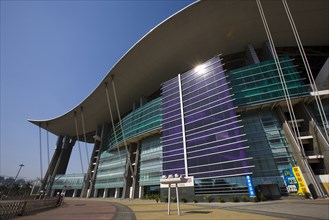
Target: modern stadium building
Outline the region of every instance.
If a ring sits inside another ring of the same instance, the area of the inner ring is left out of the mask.
[[[29,120],[34,124],[58,136],[55,152],[42,182],[41,189],[49,196],[64,188],[69,196],[84,197],[140,198],[150,195],[166,195],[168,186],[159,184],[162,176],[181,175],[188,179],[187,183],[180,185],[181,196],[189,200],[193,198],[201,199],[206,195],[225,197],[249,195],[253,196],[260,192],[267,198],[276,198],[289,193],[309,193],[314,197],[326,197],[329,192],[329,58],[329,2],[325,0],[280,0],[274,1],[246,0],[223,0],[219,1],[197,1],[169,18],[157,26],[132,47],[113,67],[95,90],[78,105],[66,113],[50,120]],[[79,147],[82,142],[93,143],[93,148],[87,172],[83,174],[65,174],[73,147]]]

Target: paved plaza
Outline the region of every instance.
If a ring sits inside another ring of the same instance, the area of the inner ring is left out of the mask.
[[[322,199],[314,200],[280,200],[257,203],[247,202],[234,203],[230,202],[224,203],[187,203],[181,204],[181,216],[177,215],[176,203],[172,203],[171,208],[171,215],[167,214],[167,203],[157,203],[152,200],[130,200],[108,199],[78,199],[66,198],[63,206],[26,216],[18,217],[15,219],[22,220],[36,220],[51,219],[62,220],[66,219],[71,220],[87,220],[91,219],[122,220],[152,220],[171,220],[175,219],[186,220],[211,220],[224,219],[263,220],[277,219],[310,220],[308,219],[329,220],[329,200]]]

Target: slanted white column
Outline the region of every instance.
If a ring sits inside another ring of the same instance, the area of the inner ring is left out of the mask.
[[[118,198],[119,196],[119,188],[117,188],[116,187],[115,192],[114,198]]]
[[[105,187],[103,194],[103,198],[107,198],[108,193],[108,189],[106,188]]]
[[[144,186],[140,186],[139,189],[139,199],[141,199],[144,193]]]
[[[77,189],[74,189],[72,197],[75,198],[77,193]]]

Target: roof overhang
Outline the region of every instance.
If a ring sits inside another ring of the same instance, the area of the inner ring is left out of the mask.
[[[98,126],[110,121],[110,117],[106,94],[105,83],[108,83],[108,88],[112,112],[116,121],[118,117],[111,80],[113,78],[121,116],[132,109],[132,103],[142,97],[147,97],[159,88],[160,84],[194,67],[198,64],[218,54],[228,55],[244,51],[247,44],[252,43],[256,48],[260,48],[267,39],[260,15],[255,1],[227,0],[220,1],[200,1],[192,4],[166,20],[153,29],[131,48],[113,67],[95,90],[84,100],[78,105],[66,113],[53,119],[43,120],[28,120],[56,135],[76,136],[75,121],[75,111],[77,115],[78,124],[81,125],[81,108],[82,106],[85,120],[85,132],[92,134]],[[301,0],[297,1],[288,1],[289,6],[303,44],[307,46],[316,46],[329,45],[329,2],[325,0],[321,1]],[[261,1],[276,47],[297,46],[281,1]],[[79,129],[80,135],[83,129]]]

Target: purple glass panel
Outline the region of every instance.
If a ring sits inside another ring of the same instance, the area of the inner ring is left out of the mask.
[[[180,101],[179,96],[178,77],[177,77],[164,83],[162,89],[162,100],[164,100],[162,108],[162,117],[163,119],[162,124],[163,129],[161,142],[163,147],[163,174],[166,175],[177,173],[180,174],[185,174],[184,157],[182,153],[183,149],[182,131],[181,120]],[[171,161],[175,159],[177,161]]]
[[[235,111],[234,105],[230,95],[229,88],[219,57],[216,57],[202,64],[205,70],[201,73],[193,69],[181,75],[182,94],[184,115],[188,166],[193,167],[189,169],[189,173],[197,178],[201,178],[230,175],[237,175],[251,172],[246,167],[249,163],[244,150],[239,148],[245,147],[245,142],[239,128],[239,123]],[[162,93],[164,102],[163,107],[163,131],[162,135],[163,153],[163,174],[172,174],[174,169],[184,175],[184,161],[182,137],[181,118],[179,98],[178,77],[177,77],[163,84]]]
[[[214,58],[202,65],[208,66],[205,70],[206,73],[201,77],[198,73],[191,73],[189,72],[182,75],[190,75],[182,78],[183,102],[185,117],[186,140],[188,156],[188,165],[196,168],[189,169],[189,173],[194,173],[195,178],[203,177],[214,177],[214,171],[219,171],[223,169],[236,168],[246,166],[246,162],[242,160],[237,162],[217,165],[209,165],[225,161],[237,160],[246,158],[245,150],[233,150],[245,146],[245,142],[241,142],[241,137],[235,137],[240,135],[238,120],[235,111],[233,101],[230,96],[229,89],[219,58]],[[206,173],[201,175],[204,171]],[[237,171],[237,174],[241,171]]]
[[[164,157],[174,154],[175,155],[176,154],[180,154],[184,153],[182,148],[181,148],[177,150],[173,150],[168,152],[163,153],[163,157]]]
[[[195,176],[194,177],[200,178],[215,177],[228,176],[237,175],[235,176],[242,175],[247,173],[251,173],[250,170],[250,168],[240,167],[242,168],[226,170],[222,171],[218,170],[219,171],[215,170],[215,172],[211,172],[209,171],[205,173],[197,174],[192,173],[190,174]],[[212,171],[214,171],[213,169]]]

